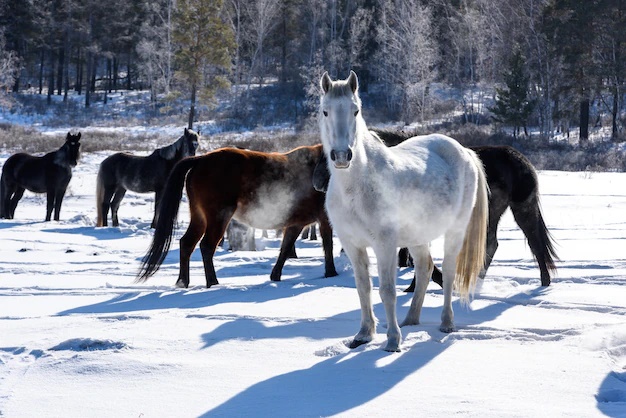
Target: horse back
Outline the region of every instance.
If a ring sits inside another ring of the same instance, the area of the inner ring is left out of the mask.
[[[536,172],[532,164],[526,157],[514,148],[509,146],[475,146],[477,147],[469,147],[476,152],[483,164],[489,185],[492,190],[498,188],[507,195],[512,202],[524,202],[530,195],[538,192],[538,181]]]
[[[42,157],[34,156],[24,153],[18,153],[13,155],[5,162],[2,172],[2,178],[4,183],[13,183],[33,192],[38,193],[45,193],[47,190],[47,183],[55,173],[53,172],[55,167],[52,167],[54,155],[48,154]]]
[[[301,147],[287,153],[269,153],[231,148],[222,148],[199,157],[192,157],[197,161],[187,177],[187,191],[191,204],[201,204],[205,213],[211,213],[226,209],[233,210],[235,219],[258,228],[271,229],[314,222],[323,208],[324,195],[314,190],[312,184],[312,174],[321,153],[321,147]]]
[[[153,192],[163,187],[173,164],[169,164],[155,152],[147,156],[138,156],[124,152],[120,152],[112,155],[103,160],[100,166],[99,173],[99,179],[105,187],[119,187],[139,193]]]

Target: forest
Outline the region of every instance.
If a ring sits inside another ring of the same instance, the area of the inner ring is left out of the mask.
[[[317,106],[319,76],[326,70],[334,78],[345,78],[352,68],[359,76],[361,93],[379,121],[399,121],[408,124],[453,117],[462,123],[487,124],[516,136],[536,135],[547,140],[573,132],[579,144],[588,141],[591,131],[612,142],[625,141],[626,1],[615,0],[251,0],[0,0],[0,81],[3,107],[30,95],[44,96],[50,104],[55,96],[81,96],[81,107],[88,108],[98,101],[106,104],[111,92],[149,90],[148,110],[154,115],[180,113],[179,103],[185,102],[185,120],[190,128],[199,117],[218,114],[247,127],[281,122],[303,127]]]

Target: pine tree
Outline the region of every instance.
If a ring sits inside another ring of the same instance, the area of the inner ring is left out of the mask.
[[[172,36],[179,49],[174,56],[178,69],[177,74],[189,85],[191,102],[188,123],[188,127],[192,129],[195,116],[195,110],[198,93],[206,99],[212,98],[217,90],[227,85],[226,73],[231,69],[231,53],[235,50],[234,37],[231,26],[225,22],[222,16],[222,8],[223,2],[219,0],[178,0],[173,22],[174,28]]]
[[[510,59],[508,71],[503,74],[505,84],[505,88],[496,88],[497,95],[496,99],[495,106],[489,109],[493,114],[493,119],[498,122],[514,127],[514,135],[518,134],[520,126],[524,128],[524,132],[527,136],[527,122],[535,106],[535,101],[528,98],[529,84],[529,78],[524,71],[524,59],[520,51],[516,51]]]

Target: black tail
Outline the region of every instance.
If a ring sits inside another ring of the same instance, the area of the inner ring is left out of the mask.
[[[186,177],[187,173],[192,169],[196,162],[196,158],[188,158],[182,160],[175,165],[169,176],[161,198],[161,202],[159,207],[152,244],[143,259],[141,268],[137,276],[137,281],[145,281],[157,271],[165,259],[171,243],[174,227],[179,209]]]
[[[4,179],[0,178],[0,219],[4,219],[5,217],[5,199],[6,201],[5,192]]]
[[[516,221],[526,236],[529,246],[540,268],[541,274],[542,285],[546,286],[550,284],[550,274],[556,271],[555,260],[559,259],[556,253],[554,240],[545,224],[542,213],[538,193],[533,193],[524,203],[511,203],[511,210]]]

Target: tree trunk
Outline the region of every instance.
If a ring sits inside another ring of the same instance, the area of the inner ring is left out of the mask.
[[[580,103],[580,126],[579,135],[581,143],[588,140],[589,136],[589,111],[590,103],[589,99],[583,99]]]
[[[65,44],[64,48],[65,50],[64,59],[63,82],[63,87],[64,93],[63,102],[67,102],[68,98],[69,82],[69,77],[70,73],[69,70],[71,54],[71,50],[69,34],[66,32]]]
[[[43,84],[44,70],[45,56],[45,52],[43,48],[41,50],[40,58],[39,79],[39,94],[41,95],[43,91]]]
[[[77,52],[76,75],[76,79],[75,90],[79,96],[82,92],[83,72],[84,65],[82,53],[80,48],[79,47]]]
[[[108,95],[111,90],[112,69],[112,65],[110,57],[106,59],[107,64],[106,77],[106,81],[105,85],[103,103],[106,105],[108,101]]]
[[[62,95],[63,89],[63,78],[65,59],[65,48],[60,48],[59,52],[57,74],[57,86],[56,91],[57,89],[57,95]]]
[[[130,91],[131,89],[131,53],[130,50],[128,54],[127,69],[127,90]]]
[[[617,124],[619,105],[619,83],[616,83],[613,89],[613,93],[612,116],[612,133],[611,137],[613,141],[618,141],[618,128]]]
[[[196,93],[196,85],[192,83],[191,90],[191,103],[188,122],[188,129],[193,129],[193,123],[195,116]]]
[[[85,107],[89,109],[91,102],[91,89],[90,82],[93,63],[92,62],[93,58],[91,52],[87,52],[87,63],[86,74],[85,81],[86,79],[85,90]]]
[[[117,91],[118,87],[118,66],[119,68],[117,56],[113,58],[113,78],[112,89],[116,91]]]
[[[53,50],[50,50],[50,65],[48,83],[47,102],[48,106],[52,101],[52,95],[54,94],[55,68],[55,58],[56,58]]]

